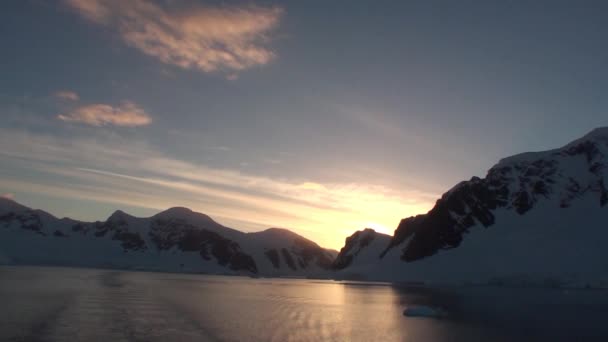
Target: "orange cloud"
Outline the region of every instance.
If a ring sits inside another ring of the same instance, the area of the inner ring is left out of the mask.
[[[152,56],[167,64],[175,65],[185,69],[197,69],[203,72],[228,71],[228,78],[233,80],[237,77],[234,71],[243,70],[254,66],[267,64],[276,56],[267,46],[269,33],[277,27],[283,11],[280,7],[203,7],[195,4],[189,8],[169,9],[146,0],[65,0],[66,4],[75,10],[82,16],[92,22],[116,29],[126,43],[148,55]]]
[[[69,113],[58,115],[58,119],[69,122],[75,122],[82,123],[94,126],[101,126],[108,125],[132,127],[147,125],[152,121],[149,115],[141,108],[135,104],[127,101],[116,107],[105,104],[95,104],[79,107]]]
[[[14,200],[15,196],[15,194],[13,193],[5,193],[1,195],[0,194],[0,198],[6,198],[4,199]]]
[[[61,90],[63,91],[58,91],[53,95],[56,97],[63,100],[74,101],[78,101],[79,99],[79,95],[75,92],[67,90]]]

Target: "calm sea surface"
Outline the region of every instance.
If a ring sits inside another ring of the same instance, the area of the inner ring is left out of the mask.
[[[424,341],[608,341],[608,291],[472,288],[425,289],[400,287],[383,284],[287,279],[263,279],[67,268],[0,267],[0,341]],[[441,319],[405,317],[402,313],[405,308],[413,305],[426,305],[445,309],[449,316]]]

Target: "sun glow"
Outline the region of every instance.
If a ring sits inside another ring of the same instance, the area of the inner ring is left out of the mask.
[[[159,211],[175,206],[183,206],[208,215],[224,225],[243,231],[255,231],[272,227],[287,228],[327,248],[341,249],[347,237],[357,230],[371,228],[380,233],[391,235],[402,218],[426,212],[433,204],[430,195],[413,190],[397,190],[397,186],[380,186],[364,179],[356,183],[321,183],[310,180],[298,182],[249,174],[238,170],[212,168],[205,165],[170,158],[136,141],[105,140],[102,144],[97,140],[60,138],[47,136],[36,136],[0,130],[0,145],[4,146],[4,155],[32,160],[22,166],[29,170],[37,170],[47,175],[35,181],[24,181],[7,177],[0,180],[0,188],[13,193],[35,193],[64,198],[74,198],[116,204],[118,209],[126,206],[144,208]],[[49,164],[48,161],[58,162],[63,160],[77,161],[79,166]],[[62,177],[71,181],[59,186],[52,182],[53,177]],[[106,217],[73,217],[85,220],[100,220]],[[120,168],[112,167],[119,161]]]
[[[391,228],[384,226],[384,225],[373,222],[369,222],[366,224],[366,228],[370,228],[374,230],[379,233],[390,235],[392,235],[393,230],[394,232],[395,227]]]

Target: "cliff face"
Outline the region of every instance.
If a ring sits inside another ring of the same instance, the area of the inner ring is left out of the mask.
[[[368,228],[364,230],[356,232],[346,239],[345,246],[340,251],[333,264],[333,270],[341,270],[345,269],[351,265],[356,258],[360,263],[362,258],[372,258],[367,262],[375,262],[374,258],[380,258],[380,254],[373,252],[385,248],[390,239],[390,236],[378,233],[371,229]]]
[[[607,242],[608,202],[608,128],[600,128],[561,148],[543,152],[526,153],[503,159],[489,170],[485,178],[474,177],[455,186],[441,197],[427,214],[403,219],[392,237],[373,264],[366,265],[348,260],[348,253],[339,255],[334,266],[348,273],[349,267],[372,278],[415,280],[440,279],[439,263],[443,267],[462,270],[459,278],[475,281],[475,267],[480,266],[479,278],[528,277],[536,272],[544,276],[561,278],[560,270],[553,265],[566,262],[572,268],[562,270],[571,278],[579,278],[581,271],[587,276],[595,271],[603,278],[608,272],[604,261],[608,256],[598,245],[598,241]],[[529,267],[537,264],[540,269],[539,260],[544,260],[549,273]],[[509,250],[519,250],[510,263],[506,260]],[[488,270],[490,260],[496,260],[495,267],[500,269]],[[504,251],[503,258],[493,252]],[[354,234],[350,240],[360,240]],[[447,276],[452,270],[443,272]]]
[[[559,208],[566,208],[579,198],[588,195],[595,197],[598,206],[603,207],[608,203],[608,193],[605,181],[607,174],[608,129],[598,129],[585,137],[558,150],[536,153],[528,153],[505,159],[489,170],[484,180],[474,176],[471,180],[459,184],[443,196],[429,213],[405,219],[401,221],[388,248],[393,248],[408,240],[407,244],[402,250],[402,260],[413,261],[435,254],[438,250],[458,247],[463,240],[463,236],[472,226],[479,225],[488,228],[496,222],[494,211],[499,208],[513,211],[520,215],[524,215],[543,200],[552,200],[560,202],[553,215],[560,215]]]

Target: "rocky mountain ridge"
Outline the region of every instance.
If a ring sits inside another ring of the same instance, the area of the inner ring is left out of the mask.
[[[117,210],[106,221],[82,222],[67,218],[59,219],[41,210],[34,210],[7,199],[0,199],[0,261],[5,263],[66,265],[146,269],[154,270],[273,276],[304,276],[321,275],[329,270],[335,255],[333,251],[324,249],[313,242],[285,229],[272,228],[262,232],[246,233],[220,225],[209,217],[186,208],[172,208],[148,218],[138,218]]]
[[[448,282],[454,280],[472,282],[506,282],[516,279],[523,282],[553,281],[562,283],[583,282],[603,282],[608,279],[608,254],[600,244],[608,242],[608,128],[599,128],[561,148],[543,152],[524,153],[503,159],[489,170],[485,178],[473,177],[456,185],[442,196],[428,213],[403,219],[384,248],[372,257],[360,258],[349,247],[349,239],[359,240],[360,231],[350,237],[337,258],[334,266],[343,277],[351,276],[387,280]],[[499,250],[505,252],[502,256],[495,253]]]

